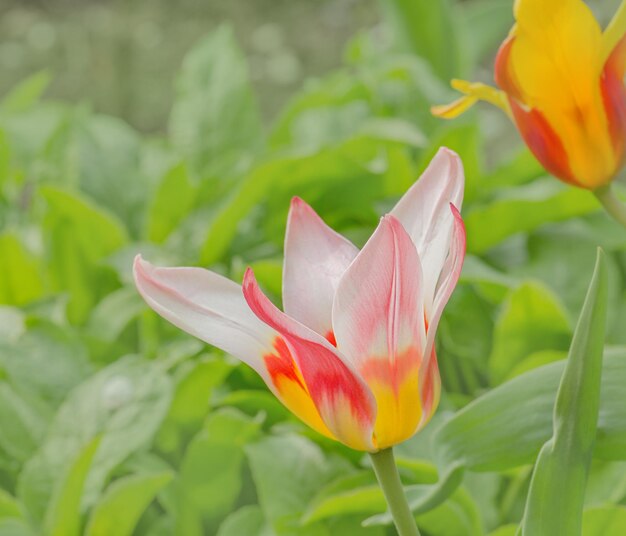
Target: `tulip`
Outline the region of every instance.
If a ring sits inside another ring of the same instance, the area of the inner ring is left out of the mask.
[[[495,63],[495,80],[501,90],[481,84],[455,80],[451,85],[465,95],[450,105],[433,107],[433,113],[444,118],[454,118],[479,100],[487,101],[503,109],[513,120],[526,144],[545,169],[558,178],[570,184],[602,193],[623,166],[626,154],[626,89],[624,82],[626,63],[626,0],[622,4],[604,33],[583,0],[517,0],[514,9],[516,24],[500,48]],[[610,200],[598,195],[611,213]]]
[[[410,438],[430,420],[439,402],[440,382],[434,343],[436,328],[444,308],[458,280],[465,252],[465,232],[460,213],[464,182],[462,164],[455,153],[442,148],[417,183],[412,186],[389,214],[385,215],[361,251],[327,226],[307,203],[296,197],[292,201],[286,230],[283,281],[283,313],[262,292],[251,269],[246,270],[242,286],[208,270],[193,267],[175,268],[155,267],[137,255],[134,265],[134,276],[138,290],[151,308],[176,326],[250,365],[261,377],[275,396],[293,413],[317,432],[360,451],[377,452]]]

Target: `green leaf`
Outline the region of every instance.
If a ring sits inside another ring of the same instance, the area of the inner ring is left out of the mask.
[[[81,499],[86,479],[101,439],[97,437],[86,445],[69,467],[66,475],[59,481],[48,505],[44,523],[45,533],[49,536],[78,536],[79,532],[81,519],[80,514]]]
[[[433,447],[440,470],[440,480],[411,504],[415,512],[423,512],[440,504],[461,484],[464,471],[504,471],[532,463],[543,445],[551,436],[553,430],[552,417],[556,394],[565,363],[561,361],[538,368],[514,378],[473,401],[447,421],[437,430],[433,439]],[[607,350],[604,360],[597,439],[594,455],[599,460],[626,460],[626,409],[621,395],[626,379],[626,349],[618,349],[611,352]]]
[[[601,507],[586,510],[583,515],[582,532],[582,536],[623,536],[626,532],[626,507],[618,505],[613,505],[609,506]]]
[[[8,306],[0,306],[0,345],[7,343],[14,343],[23,335],[26,328],[25,323],[25,319],[26,315],[21,310],[16,307]]]
[[[0,447],[14,459],[20,462],[26,461],[36,450],[44,436],[47,428],[47,417],[40,408],[31,404],[21,396],[8,383],[0,381]]]
[[[470,253],[483,253],[514,234],[531,231],[548,222],[555,222],[590,213],[598,210],[598,203],[588,191],[560,185],[551,178],[541,181],[535,181],[528,185],[506,190],[506,197],[489,201],[485,206],[475,207],[464,217],[468,238],[467,248]]]
[[[312,500],[303,516],[302,523],[309,523],[340,515],[371,513],[383,510],[387,507],[385,499],[372,471],[371,470],[342,477],[325,486]]]
[[[12,305],[22,305],[40,298],[44,291],[44,287],[42,275],[42,269],[40,261],[25,248],[20,237],[12,233],[0,234],[0,282],[0,303]]]
[[[585,489],[595,441],[600,400],[602,361],[606,320],[608,277],[603,251],[598,250],[597,264],[572,342],[568,358],[560,384],[554,408],[554,434],[541,449],[533,472],[522,525],[522,534],[537,536],[572,536],[581,533],[582,513]]]
[[[425,2],[408,0],[384,0],[383,4],[384,10],[390,24],[392,34],[403,51],[412,52],[426,59],[440,78],[447,81],[455,77],[463,76],[461,65],[461,53],[457,33],[457,26],[449,0],[442,0]]]
[[[50,75],[45,71],[41,71],[30,76],[15,87],[4,97],[0,103],[0,113],[14,113],[21,112],[30,108],[39,101],[42,95],[50,83]]]
[[[498,0],[475,0],[469,3],[460,4],[461,12],[459,19],[463,25],[464,35],[463,45],[468,47],[472,65],[477,65],[487,56],[491,57],[514,23],[513,10],[509,3]]]
[[[134,356],[121,359],[97,373],[73,390],[62,405],[50,426],[48,434],[37,454],[25,465],[18,482],[18,495],[35,519],[41,516],[56,483],[67,468],[69,458],[84,449],[86,444],[96,437],[101,437],[100,446],[86,483],[83,500],[85,505],[93,504],[110,471],[132,453],[148,444],[165,416],[171,400],[171,382],[158,363],[147,362]]]
[[[347,463],[338,459],[326,458],[317,445],[299,436],[290,435],[277,437],[269,437],[245,447],[261,507],[266,518],[274,528],[291,528],[295,534],[300,526],[300,519],[311,500],[327,483],[341,475],[350,472]]]
[[[136,131],[121,119],[100,115],[77,119],[71,140],[66,149],[72,157],[73,170],[80,182],[81,191],[85,193],[101,207],[121,220],[133,236],[138,236],[143,223],[145,206],[152,186],[148,177],[144,176],[140,167],[142,152],[142,141]]]
[[[29,526],[24,522],[20,520],[12,518],[7,518],[5,519],[0,519],[0,536],[35,536],[35,534]]]
[[[181,427],[188,429],[196,429],[206,415],[210,407],[210,401],[212,390],[220,386],[226,377],[232,371],[232,366],[223,359],[213,358],[207,358],[194,363],[178,382],[169,412],[168,417]]]
[[[156,495],[170,481],[174,475],[170,472],[157,473],[159,474],[133,475],[117,480],[108,488],[102,498],[95,506],[90,516],[84,536],[109,536],[113,534],[117,536],[131,536],[141,515]]]
[[[128,286],[117,290],[105,296],[96,306],[92,311],[89,317],[86,328],[88,333],[99,340],[109,343],[115,342],[126,326],[145,309],[145,303],[137,292],[136,288]]]
[[[87,200],[76,194],[46,186],[40,190],[48,205],[45,225],[45,232],[50,260],[49,267],[56,289],[70,292],[70,301],[68,305],[68,317],[74,322],[79,323],[85,320],[91,309],[111,284],[111,274],[107,275],[99,265],[99,261],[125,244],[127,237],[124,227],[114,216],[96,207]]]
[[[6,491],[0,488],[0,520],[7,518],[23,518],[23,512],[21,506],[14,497],[13,497]]]
[[[197,189],[191,181],[185,164],[179,164],[168,171],[162,179],[148,207],[147,216],[146,233],[148,240],[161,244],[192,209],[197,197]]]
[[[69,391],[88,377],[95,370],[89,360],[87,350],[77,334],[67,326],[63,328],[49,322],[31,322],[30,328],[14,344],[0,345],[0,360],[9,380],[21,394],[26,394],[56,408],[67,395]]]
[[[243,448],[244,444],[254,438],[260,429],[261,421],[257,419],[252,419],[236,410],[227,408],[216,411],[209,416],[202,431],[191,441],[182,460],[177,487],[181,510],[194,513],[207,523],[215,524],[231,511],[242,487],[242,466],[245,458]],[[187,532],[178,527],[181,534]]]
[[[243,507],[229,515],[220,526],[216,536],[240,536],[245,534],[247,536],[275,536],[275,533],[268,527],[261,509],[258,505],[249,505]]]
[[[566,350],[571,336],[571,329],[566,312],[554,294],[544,286],[533,282],[525,282],[511,292],[495,325],[492,350],[489,360],[489,367],[492,383],[499,384],[526,358],[537,351],[546,350]]]
[[[228,26],[222,26],[197,45],[185,58],[182,71],[177,80],[177,96],[170,119],[170,133],[175,146],[189,159],[192,171],[204,178],[218,178],[226,175],[228,179],[243,166],[258,149],[263,138],[260,116],[250,84],[245,60],[235,41],[233,31]]]

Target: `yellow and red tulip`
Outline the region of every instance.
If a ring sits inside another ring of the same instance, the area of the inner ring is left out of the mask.
[[[312,428],[355,449],[374,452],[408,439],[428,422],[437,407],[440,393],[440,380],[434,346],[435,333],[442,312],[457,282],[465,253],[465,229],[457,208],[461,206],[464,182],[463,169],[457,154],[442,148],[423,175],[381,222],[361,251],[349,241],[329,228],[306,202],[294,197],[289,214],[286,236],[283,281],[283,313],[262,292],[251,269],[246,272],[242,286],[210,271],[199,268],[158,268],[138,256],[133,267],[137,288],[151,308],[176,326],[240,359],[257,371],[274,395],[291,411]]]
[[[455,80],[452,86],[466,95],[450,105],[433,107],[433,113],[444,118],[454,118],[479,100],[485,100],[502,108],[513,120],[526,144],[546,170],[567,183],[593,190],[609,183],[623,166],[626,154],[626,88],[624,81],[626,66],[626,1],[624,1],[607,29],[603,32],[588,6],[581,0],[517,0],[514,9],[516,23],[497,54],[494,77],[500,90],[481,84]]]

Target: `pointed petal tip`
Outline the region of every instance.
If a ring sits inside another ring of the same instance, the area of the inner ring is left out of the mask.
[[[249,265],[245,270],[242,282],[242,286],[244,290],[244,293],[249,290],[253,287],[257,285],[256,277],[252,268]]]
[[[457,160],[460,161],[460,158],[458,154],[453,150],[445,146],[441,146],[438,150],[436,156],[436,157],[441,155],[453,160]]]
[[[314,212],[313,208],[305,201],[301,197],[297,196],[292,196],[290,204],[290,217],[294,215],[301,215],[308,212],[309,213]]]
[[[140,291],[141,291],[140,285],[141,281],[146,279],[150,277],[150,273],[154,268],[154,266],[143,258],[141,254],[137,254],[134,259],[133,264],[133,276],[136,284]]]

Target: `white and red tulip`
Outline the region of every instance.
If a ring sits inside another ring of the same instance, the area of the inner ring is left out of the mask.
[[[435,332],[443,310],[459,278],[465,251],[465,231],[459,211],[463,198],[464,176],[460,158],[448,149],[441,149],[425,172],[381,222],[361,251],[326,225],[308,204],[296,197],[292,201],[286,233],[283,281],[283,313],[263,293],[249,268],[241,285],[202,268],[158,268],[137,256],[134,271],[137,288],[152,309],[183,330],[235,356],[256,370],[276,397],[301,420],[319,432],[358,450],[375,452],[408,439],[428,422],[437,407],[440,393],[440,380],[434,346]]]

